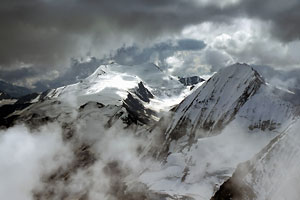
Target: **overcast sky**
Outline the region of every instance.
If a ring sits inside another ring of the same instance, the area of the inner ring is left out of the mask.
[[[124,63],[124,57],[128,56],[127,63],[136,64],[140,62],[154,62],[168,66],[168,71],[176,75],[191,74],[197,73],[202,74],[214,71],[221,67],[237,62],[244,62],[257,65],[268,65],[275,69],[294,70],[300,67],[300,41],[300,0],[295,0],[25,0],[1,0],[0,7],[0,67],[1,79],[34,88],[36,82],[43,80],[55,80],[64,72],[71,69],[70,58],[81,58],[83,63],[89,57],[93,56],[99,59],[111,57]],[[165,45],[169,48],[164,49]]]

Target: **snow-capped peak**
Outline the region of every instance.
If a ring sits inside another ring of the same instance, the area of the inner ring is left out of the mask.
[[[102,65],[92,74],[88,77],[75,84],[62,87],[52,90],[48,93],[47,97],[52,98],[58,98],[63,101],[67,101],[76,106],[79,106],[89,101],[97,101],[107,105],[121,105],[123,100],[127,98],[128,92],[134,90],[140,82],[143,82],[145,87],[149,89],[151,93],[158,97],[162,97],[168,95],[179,94],[185,87],[177,80],[163,72],[160,68],[153,64],[146,64],[138,66],[125,66],[113,63],[106,65]]]
[[[261,76],[252,68],[248,65],[244,64],[236,64],[223,69],[222,69],[217,73],[183,101],[180,103],[175,112],[174,119],[169,127],[167,133],[172,135],[177,138],[186,133],[194,134],[196,130],[202,129],[205,130],[213,130],[222,128],[231,121],[239,110],[248,99],[257,92],[260,87],[264,82]]]

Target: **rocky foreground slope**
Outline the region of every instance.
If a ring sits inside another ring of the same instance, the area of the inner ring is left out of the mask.
[[[2,112],[1,121],[3,128],[25,123],[32,132],[43,134],[44,127],[55,126],[68,153],[64,156],[55,155],[47,159],[52,168],[42,168],[39,172],[39,182],[29,191],[33,199],[132,199],[219,199],[244,198],[261,199],[262,193],[272,199],[278,193],[270,186],[263,186],[272,176],[271,183],[277,183],[276,177],[287,171],[285,165],[294,166],[299,153],[296,147],[297,137],[293,131],[299,114],[296,102],[291,92],[281,90],[270,85],[251,67],[245,64],[236,64],[220,70],[208,80],[197,84],[192,87],[183,85],[175,78],[167,74],[153,64],[136,67],[113,64],[99,67],[92,75],[76,84],[59,88],[26,98],[11,107],[1,107]],[[278,160],[286,159],[283,165],[276,164]],[[294,179],[286,179],[287,183],[294,183]],[[298,174],[297,169],[292,167],[293,174]],[[280,189],[282,185],[278,183],[275,187]],[[243,184],[234,185],[237,180]],[[283,138],[293,138],[296,140],[288,140]]]

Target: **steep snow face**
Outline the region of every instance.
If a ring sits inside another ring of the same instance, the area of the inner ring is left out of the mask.
[[[102,70],[102,67],[99,67],[92,75],[78,83],[58,88],[53,90],[48,93],[47,97],[53,98],[57,98],[62,101],[66,101],[73,105],[77,107],[89,101],[99,101],[107,106],[109,104],[114,105],[122,105],[122,99],[126,99],[128,90],[136,87],[141,80],[139,78],[132,75],[117,73],[119,72],[107,71]]]
[[[191,135],[194,137],[211,135],[211,132],[220,130],[233,120],[237,120],[251,130],[257,129],[266,130],[272,130],[281,128],[285,129],[281,125],[295,116],[295,107],[292,103],[287,101],[282,98],[284,91],[280,91],[281,95],[278,95],[278,89],[266,84],[260,75],[256,71],[246,64],[236,64],[221,70],[212,77],[183,101],[179,105],[176,110],[172,121],[167,131],[167,137],[177,139],[186,134]]]
[[[195,134],[196,130],[201,130],[210,131],[222,128],[231,121],[242,106],[246,103],[249,98],[255,94],[264,82],[258,73],[249,66],[247,65],[236,64],[221,70],[213,76],[194,92],[185,99],[177,108],[172,122],[167,130],[167,134],[171,137],[179,138],[181,136],[186,133],[191,134],[189,135]]]
[[[249,159],[263,148],[274,136],[270,134],[266,135],[257,132],[251,134],[238,124],[234,122],[226,126],[226,127],[221,134],[210,137],[196,139],[195,143],[190,144],[186,142],[171,143],[169,154],[163,167],[159,170],[151,170],[147,171],[140,176],[140,180],[148,186],[152,190],[156,192],[165,193],[174,196],[178,196],[182,195],[191,197],[198,200],[209,200],[217,188],[227,179],[232,175],[238,163],[243,162]]]
[[[280,94],[279,96],[274,92],[274,88],[267,85],[263,85],[252,98],[248,100],[238,112],[236,118],[239,122],[243,124],[251,130],[257,129],[266,130],[270,131],[275,130],[278,132],[285,130],[289,123],[285,123],[294,119],[296,115],[297,106],[296,106],[290,102],[284,100]]]
[[[151,190],[173,196],[185,195],[197,199],[210,199],[222,183],[230,177],[238,164],[251,158],[270,142],[281,131],[290,126],[296,116],[294,111],[296,107],[291,103],[283,100],[281,96],[270,86],[264,82],[257,72],[247,65],[234,65],[220,71],[196,90],[189,96],[177,107],[172,120],[175,120],[175,125],[172,123],[166,133],[167,139],[165,145],[167,154],[165,163],[162,170],[154,170],[145,172],[140,176],[140,180],[148,186]],[[219,129],[219,134],[210,134],[215,129]],[[205,120],[213,123],[208,123],[206,130]],[[212,137],[203,137],[208,135]]]
[[[251,161],[252,165],[252,169],[243,179],[246,185],[251,188],[254,194],[254,199],[270,199],[274,200],[289,199],[298,199],[300,194],[299,189],[300,183],[299,185],[300,175],[299,169],[300,161],[300,151],[299,144],[300,140],[299,131],[299,119],[296,124],[280,135],[263,150],[256,158]]]
[[[298,199],[300,194],[299,189],[300,171],[299,173],[300,157],[300,151],[299,144],[300,140],[299,129],[299,118],[283,132],[275,138],[263,149],[254,157],[250,160],[239,165],[232,177],[222,185],[219,191],[214,195],[213,200],[231,199],[235,200],[246,199],[253,200],[270,199],[274,200],[291,199]]]

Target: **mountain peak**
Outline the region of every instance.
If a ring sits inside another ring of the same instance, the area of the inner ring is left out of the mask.
[[[167,133],[172,138],[179,138],[185,133],[195,135],[199,130],[212,131],[222,129],[227,124],[234,119],[235,115],[248,99],[256,93],[261,86],[265,83],[262,77],[253,68],[246,64],[235,64],[220,70],[201,86],[179,104],[175,112],[173,121],[169,127]]]
[[[242,76],[245,78],[255,78],[259,80],[263,83],[265,83],[265,82],[262,76],[253,68],[249,65],[245,63],[236,63],[220,70],[219,71],[217,74],[221,74],[221,75],[226,77],[230,79],[231,78],[235,76],[235,77]]]

